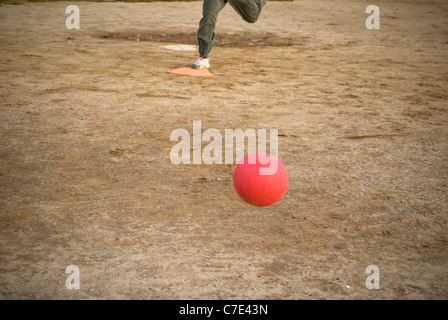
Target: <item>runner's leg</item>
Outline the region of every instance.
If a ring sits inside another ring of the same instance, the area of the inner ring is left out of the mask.
[[[198,32],[198,37],[199,51],[200,57],[208,58],[210,52],[213,46],[215,37],[215,32],[214,32],[218,14],[223,9],[227,2],[226,0],[204,0],[203,7],[203,18],[200,20]]]
[[[265,3],[265,1],[261,0],[228,0],[229,4],[233,7],[246,22],[253,23],[257,21],[260,14],[262,8]]]

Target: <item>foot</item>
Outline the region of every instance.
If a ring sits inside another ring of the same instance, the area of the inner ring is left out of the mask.
[[[210,59],[201,57],[192,64],[192,68],[198,69],[209,68],[210,68],[210,65],[209,60]]]

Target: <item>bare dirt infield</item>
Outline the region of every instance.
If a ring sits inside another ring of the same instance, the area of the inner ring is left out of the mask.
[[[81,13],[81,30],[65,29],[66,8],[71,2],[0,5],[0,299],[448,299],[448,185],[448,3],[444,1],[375,1],[381,11],[381,30],[366,30],[366,1],[296,1],[292,2],[268,2],[257,24],[246,24],[228,5],[219,17],[217,33],[224,41],[212,50],[211,61],[214,78],[192,78],[167,74],[167,70],[189,65],[198,57],[195,52],[175,52],[159,46],[179,42],[163,35],[193,35],[201,16],[201,2],[161,3],[77,3]],[[233,165],[173,165],[170,161],[170,131],[181,127],[192,133],[192,120],[201,120],[204,129],[279,129],[279,155],[288,170],[290,184],[284,198],[271,207],[257,208],[246,204],[236,196],[232,183]],[[76,264],[81,270],[81,290],[67,290],[65,268]],[[365,284],[369,264],[380,268],[380,290],[368,290]],[[139,40],[131,37],[143,34],[163,36]]]

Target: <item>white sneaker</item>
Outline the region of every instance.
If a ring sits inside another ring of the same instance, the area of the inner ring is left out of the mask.
[[[210,68],[210,65],[209,60],[210,59],[201,57],[192,64],[192,68],[199,69],[206,68]]]

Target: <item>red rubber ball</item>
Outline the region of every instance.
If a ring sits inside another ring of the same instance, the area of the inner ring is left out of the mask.
[[[274,204],[283,197],[288,185],[288,176],[286,168],[279,159],[272,155],[264,153],[256,153],[245,156],[236,166],[233,175],[233,184],[238,195],[246,202],[255,206],[265,207]]]

